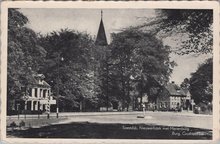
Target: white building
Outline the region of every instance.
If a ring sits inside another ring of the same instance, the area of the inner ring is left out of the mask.
[[[25,90],[25,92],[22,98],[22,101],[19,102],[20,106],[19,110],[29,112],[31,113],[38,112],[50,111],[50,106],[56,104],[56,101],[51,94],[51,86],[44,80],[45,78],[46,77],[42,74],[38,74],[34,76],[33,75],[33,80]]]

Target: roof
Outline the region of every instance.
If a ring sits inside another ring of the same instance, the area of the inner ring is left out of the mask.
[[[189,94],[189,92],[188,88],[182,88],[182,89],[185,94],[186,96],[188,92]]]
[[[34,85],[38,84],[38,82],[33,75],[29,80],[29,84]]]
[[[183,89],[174,83],[168,83],[165,87],[168,91],[170,95],[177,96],[186,96],[186,94]]]
[[[42,74],[38,74],[36,75],[33,76],[41,79],[44,79],[46,77]]]
[[[43,85],[49,87],[51,87],[47,82],[43,80]]]
[[[104,46],[108,45],[105,31],[104,25],[102,19],[101,17],[101,19],[98,32],[97,35],[97,37],[95,43],[97,45]]]
[[[37,74],[39,75],[32,75],[34,76],[30,79],[29,84],[33,86],[47,87],[52,87],[44,80],[42,80],[46,77],[42,74]],[[36,79],[41,79],[42,81],[41,85],[38,80]]]

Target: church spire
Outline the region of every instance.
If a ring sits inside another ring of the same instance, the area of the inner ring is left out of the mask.
[[[97,45],[104,46],[108,45],[107,42],[107,40],[104,26],[103,21],[103,12],[101,9],[101,19],[98,32],[97,35],[97,37],[95,43]]]

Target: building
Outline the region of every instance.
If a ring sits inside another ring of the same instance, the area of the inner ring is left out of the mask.
[[[98,46],[107,46],[108,45],[105,31],[103,20],[103,11],[101,11],[101,18],[99,27],[96,39],[95,44]]]
[[[183,109],[190,110],[194,109],[191,107],[194,105],[194,101],[191,97],[191,95],[188,89],[189,88],[182,88],[183,92],[185,93],[186,97],[184,97],[183,101],[184,99],[184,102]]]
[[[22,98],[16,104],[16,110],[18,110],[22,113],[35,113],[50,112],[50,106],[56,104],[56,100],[53,97],[51,91],[51,86],[44,80],[45,78],[46,77],[42,74],[36,74],[38,75],[34,75],[32,80],[29,83],[27,87],[23,88],[24,90],[24,92]]]
[[[101,14],[100,23],[98,28],[97,35],[95,41],[95,49],[91,49],[91,53],[92,57],[90,63],[91,61],[90,67],[91,71],[88,71],[88,72],[87,76],[91,78],[98,74],[99,71],[104,67],[106,67],[105,63],[98,63],[96,62],[101,60],[99,59],[105,60],[107,56],[107,48],[108,44],[106,35],[105,30],[103,19],[103,12],[101,9]],[[90,104],[89,104],[84,98],[79,101],[79,110],[82,111],[96,111],[99,109],[89,107]],[[93,89],[95,86],[95,84],[91,84],[91,91],[90,91],[92,94]],[[95,62],[95,64],[92,63],[94,60]],[[106,109],[106,107],[104,108],[100,108],[102,109]]]
[[[187,88],[182,88],[178,86],[178,85],[173,82],[172,83],[168,83],[168,84],[164,86],[161,92],[157,98],[156,103],[157,109],[162,110],[181,110],[179,109],[186,110],[192,110],[192,106],[193,100],[192,101],[191,96]]]

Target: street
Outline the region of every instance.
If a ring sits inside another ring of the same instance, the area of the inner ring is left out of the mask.
[[[208,129],[212,129],[212,115],[204,115],[196,114],[185,112],[180,113],[176,112],[157,112],[147,111],[145,115],[145,118],[138,118],[136,117],[141,116],[144,114],[141,112],[84,112],[60,113],[59,116],[59,120],[56,120],[56,113],[51,113],[50,116],[50,120],[46,123],[51,124],[64,124],[74,122],[85,122],[104,123],[108,123],[112,124],[116,123],[125,124],[152,124],[156,125],[175,126],[181,126],[199,128]],[[40,115],[40,120],[39,120],[37,115],[27,115],[27,119],[26,120],[28,124],[28,122],[41,121],[47,118],[46,115]],[[13,121],[19,121],[24,120],[24,115],[20,115],[20,120],[18,120],[17,116],[8,116],[7,119],[7,125],[8,125]]]

